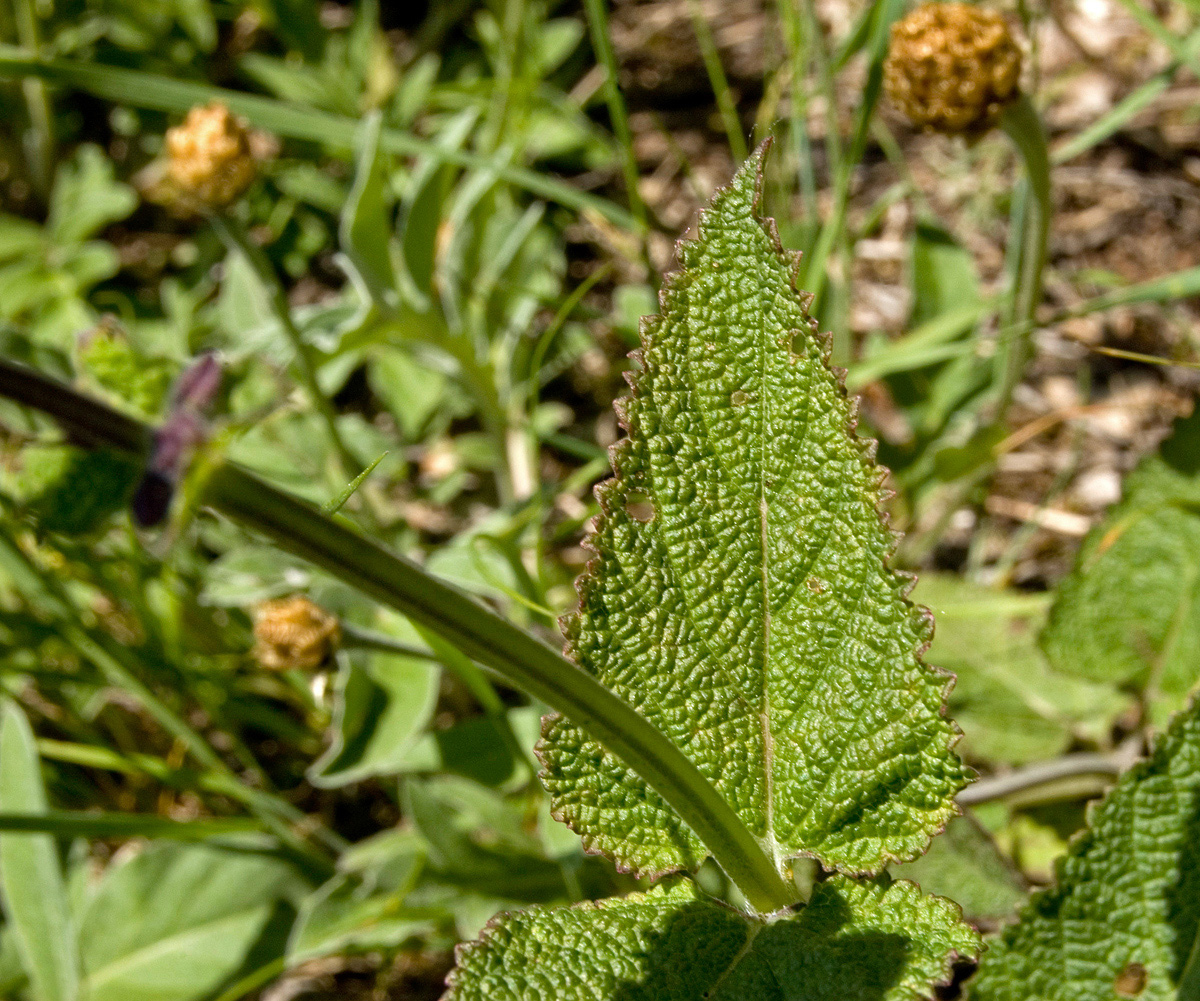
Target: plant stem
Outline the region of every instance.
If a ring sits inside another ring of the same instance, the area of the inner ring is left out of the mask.
[[[697,0],[688,0],[688,8],[697,41],[722,121],[726,131],[731,153],[737,163],[746,160],[748,154],[747,143],[715,40]]]
[[[680,814],[758,911],[777,910],[794,902],[794,895],[741,820],[682,752],[624,701],[550,647],[516,627],[467,594],[427,573],[422,568],[342,526],[234,465],[223,462],[213,469],[201,493],[205,501],[236,521],[268,537],[289,552],[301,556],[437,634],[506,681],[565,714],[631,767]]]
[[[35,189],[42,198],[48,197],[53,183],[55,167],[55,142],[54,119],[47,84],[43,79],[28,77],[22,80],[21,87],[30,121],[27,149]],[[21,46],[36,57],[41,46],[38,13],[35,8],[35,0],[15,0],[15,21]]]
[[[627,764],[681,816],[757,911],[767,913],[795,904],[798,896],[737,814],[678,747],[623,700],[549,646],[521,630],[471,596],[276,488],[236,465],[217,458],[198,489],[199,499],[245,526],[267,536],[284,549],[311,562],[438,635],[507,682],[562,712]],[[0,359],[0,392],[67,422],[82,409],[77,391],[7,359]],[[87,412],[104,405],[92,401]],[[122,441],[110,440],[108,445],[122,447]]]
[[[618,68],[610,36],[606,0],[583,0],[593,49],[598,61],[605,71],[604,91],[612,129],[619,148],[624,179],[630,210],[637,224],[638,231],[644,240],[647,219],[646,210],[638,185],[639,173],[625,101],[619,87]]]
[[[1021,797],[1023,801],[1047,801],[1040,793],[1056,793],[1064,780],[1093,779],[1097,787],[1108,787],[1131,763],[1126,755],[1115,754],[1109,755],[1079,753],[1044,762],[1039,762],[1006,774],[981,779],[959,793],[955,800],[962,806],[971,806],[999,799]],[[1076,794],[1074,786],[1070,795]]]
[[[1029,197],[1025,198],[1022,232],[1013,236],[1021,241],[1011,307],[1005,318],[1005,326],[1016,324],[1018,332],[999,352],[998,361],[1002,368],[997,417],[1003,416],[1023,373],[1036,320],[1036,311],[1041,300],[1051,212],[1050,165],[1045,131],[1037,112],[1027,95],[1022,96],[1006,106],[1001,116],[1000,125],[1013,142],[1024,161]]]

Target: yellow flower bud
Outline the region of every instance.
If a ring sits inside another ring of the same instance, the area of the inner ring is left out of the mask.
[[[1018,97],[1022,55],[1004,19],[999,13],[966,3],[933,3],[923,4],[892,26],[889,55],[884,65],[884,85],[890,100],[917,125],[946,133],[979,132],[991,126],[1005,105]]]
[[[166,145],[168,154],[167,177],[173,188],[184,198],[202,207],[217,209],[227,206],[245,191],[256,175],[256,163],[251,152],[248,132],[238,119],[222,104],[215,102],[207,106],[192,108],[182,125],[169,129],[166,135]]]
[[[255,656],[264,667],[279,670],[317,668],[340,643],[341,632],[339,620],[300,594],[286,598],[264,602],[257,607],[254,614]]]

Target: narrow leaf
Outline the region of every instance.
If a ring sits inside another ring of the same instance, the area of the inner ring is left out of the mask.
[[[953,957],[978,953],[978,934],[960,921],[955,904],[921,894],[915,884],[878,879],[865,884],[837,877],[817,886],[810,905],[775,922],[748,917],[706,898],[688,881],[660,885],[649,892],[566,908],[537,908],[496,918],[478,941],[461,948],[445,1001],[618,1001],[783,1001],[810,1001],[859,998],[875,1001],[916,1001],[930,996],[932,986],[947,981]]]
[[[73,1001],[78,997],[79,981],[76,936],[68,911],[65,889],[54,838],[48,834],[0,834],[0,880],[5,916],[16,939],[17,951],[31,983],[36,1001]],[[9,701],[0,710],[0,810],[42,814],[48,807],[33,735],[22,711]]]
[[[42,60],[15,46],[4,45],[0,47],[0,76],[7,78],[33,76],[80,89],[104,100],[182,114],[195,105],[219,101],[258,127],[286,137],[341,147],[351,147],[358,123],[355,119],[240,91],[215,87],[205,82],[181,79],[82,60]],[[456,149],[445,149],[401,129],[387,129],[381,133],[381,144],[385,150],[405,156],[427,155],[471,170],[492,171],[515,186],[572,209],[595,211],[621,229],[640,229],[634,217],[608,200],[601,198],[560,179],[506,162],[500,154],[487,157]],[[311,12],[311,5],[303,3],[302,8]]]
[[[1195,952],[1200,919],[1200,834],[1196,806],[1200,793],[1200,714],[1195,706],[1177,717],[1169,731],[1158,741],[1152,757],[1125,774],[1092,815],[1089,828],[1056,866],[1057,885],[1035,894],[1020,911],[1020,920],[990,944],[970,993],[972,1001],[1097,1001],[1136,996],[1143,1001],[1173,1001]],[[1177,997],[1197,996],[1180,990]]]
[[[385,168],[379,145],[381,118],[378,112],[373,112],[364,119],[357,138],[358,148],[355,180],[340,219],[339,236],[342,248],[373,294],[394,301],[396,282],[390,251],[392,227],[390,213],[385,201]]]
[[[958,731],[942,714],[946,677],[919,660],[931,636],[930,617],[905,599],[911,581],[885,565],[896,540],[879,516],[884,471],[873,463],[872,447],[854,436],[855,415],[793,281],[795,263],[781,251],[772,225],[756,215],[764,146],[701,217],[698,240],[681,245],[682,269],[665,282],[661,316],[644,321],[641,366],[619,413],[630,436],[614,450],[615,477],[597,489],[602,511],[590,540],[597,555],[580,581],[581,610],[564,623],[573,657],[657,726],[693,760],[784,871],[784,859],[805,853],[846,872],[877,872],[890,860],[913,858],[955,812],[953,797],[966,778],[952,747]],[[705,854],[698,840],[650,788],[578,727],[555,715],[547,718],[540,750],[557,816],[576,828],[589,848],[611,854],[620,866],[649,874],[696,866]]]
[[[322,513],[329,515],[337,513],[350,499],[367,478],[389,453],[385,451],[379,455],[354,478],[339,495],[327,503],[322,508]]]

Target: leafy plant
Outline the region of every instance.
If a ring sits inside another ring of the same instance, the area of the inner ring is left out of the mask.
[[[1043,134],[1062,81],[1017,74],[1015,24],[980,7],[870,0],[842,30],[808,0],[753,21],[782,29],[749,80],[723,8],[690,1],[645,74],[629,41],[659,21],[605,1],[457,0],[425,6],[261,0],[40,4],[17,0],[0,24],[0,159],[0,395],[0,503],[0,998],[237,1001],[269,993],[321,992],[310,973],[337,977],[337,995],[437,992],[459,949],[449,997],[636,998],[1188,997],[1195,990],[1193,710],[1184,710],[1196,677],[1196,417],[1139,466],[1058,587],[1066,550],[991,506],[1055,434],[1049,502],[1075,475],[1061,448],[1092,410],[1056,403],[1041,377],[1086,344],[1119,356],[1118,377],[1159,358],[1041,332],[1116,307],[1174,305],[1187,332],[1200,268],[1126,284],[1102,262],[1075,273],[1057,238],[1042,297],[1050,214],[1072,183],[1059,164],[1123,142],[1121,129],[1195,60],[1200,32],[1122,3],[1172,61],[1082,132]],[[939,94],[982,104],[1015,144],[975,134],[967,145],[906,132],[889,76],[936,88],[923,53],[948,18],[986,29],[939,59],[962,85]],[[138,201],[180,133],[207,119],[237,167],[199,216]],[[760,151],[705,212],[653,319],[656,270],[729,161],[745,159],[749,117],[777,150],[764,177]],[[887,489],[830,362],[846,369],[894,475]],[[590,497],[616,432],[609,404],[631,366],[613,478]],[[149,466],[167,518],[124,517]],[[1106,404],[1108,363],[1079,365],[1078,400]],[[184,393],[199,355],[225,369],[212,395]],[[268,622],[273,609],[301,606],[322,626],[316,643],[296,620]],[[1150,746],[1155,750],[1091,817],[1084,810]],[[694,39],[696,49],[683,95],[672,59]],[[1042,11],[1021,7],[1023,38],[1036,44]],[[787,254],[758,203],[778,207]],[[553,617],[570,608],[564,658]],[[1172,372],[1169,411],[1190,384]],[[879,509],[908,532],[901,551]],[[923,568],[916,590],[893,566]]]
[[[1200,656],[1200,423],[1200,415],[1180,420],[1158,454],[1149,456],[1125,481],[1123,499],[1086,537],[1071,574],[1062,582],[1041,640],[1051,663],[1089,679],[1125,685],[1143,693],[1147,709],[1158,726],[1182,705],[1195,684],[1195,666]]]
[[[1189,998],[1195,996],[1200,969],[1200,913],[1195,886],[1200,837],[1197,827],[1197,787],[1200,782],[1200,713],[1195,707],[1178,715],[1167,732],[1160,737],[1150,758],[1131,769],[1092,814],[1089,827],[1057,865],[1057,886],[1036,893],[1020,910],[1019,921],[993,940],[969,993],[972,999],[1078,999],[1132,997],[1151,999]]]
[[[803,852],[846,872],[875,872],[889,860],[915,856],[953,811],[949,800],[966,778],[949,750],[955,731],[940,715],[946,679],[921,664],[916,651],[929,640],[928,620],[903,599],[910,582],[884,567],[895,541],[878,516],[882,475],[852,431],[852,411],[823,357],[827,350],[792,283],[795,264],[782,254],[770,227],[756,218],[761,149],[702,216],[698,241],[682,246],[682,270],[664,286],[662,319],[644,324],[641,364],[621,413],[630,435],[613,456],[617,477],[600,489],[602,514],[591,540],[598,557],[580,583],[581,611],[566,626],[573,655],[688,752],[779,864]],[[586,840],[636,871],[656,873],[695,865],[704,853],[692,835],[635,779],[569,723],[551,721],[541,748],[556,809]]]
[[[768,972],[780,940],[807,944],[798,963],[829,964],[817,955],[826,948],[889,997],[910,996],[947,975],[952,956],[973,954],[976,937],[950,904],[922,898],[915,886],[841,877],[818,888],[811,910],[789,911],[798,896],[787,860],[806,853],[859,878],[920,853],[949,816],[966,775],[951,748],[957,734],[939,712],[946,680],[918,659],[929,635],[927,620],[903,598],[909,581],[884,566],[895,540],[877,514],[881,478],[865,445],[853,438],[852,415],[772,231],[756,214],[763,148],[716,199],[664,295],[663,321],[647,328],[643,371],[624,413],[632,435],[614,460],[619,476],[606,489],[596,540],[599,559],[582,584],[581,614],[568,631],[581,664],[636,702],[637,716],[575,668],[540,665],[512,627],[483,624],[492,644],[483,655],[448,588],[428,598],[405,583],[369,584],[371,551],[337,532],[318,545],[303,508],[254,486],[231,467],[207,475],[206,497],[270,533],[372,593],[383,594],[447,639],[518,679],[568,714],[549,723],[542,751],[556,808],[622,867],[657,873],[695,866],[711,851],[760,916],[719,931],[712,947],[729,951],[728,989],[740,992]],[[628,933],[609,939],[614,956],[580,981],[589,993],[605,985],[605,968],[639,963],[641,924],[674,924],[685,911],[726,927],[735,916],[684,887],[545,924],[569,939],[572,924],[603,912]],[[488,936],[455,982],[459,996],[483,996],[501,944],[520,949],[530,934],[518,931]],[[822,977],[813,989],[841,989],[838,978]],[[545,961],[566,971],[570,952]],[[869,944],[881,936],[893,944],[881,952]],[[732,286],[744,291],[737,303],[724,298]],[[765,928],[761,953],[747,949]],[[861,947],[863,966],[844,960]]]

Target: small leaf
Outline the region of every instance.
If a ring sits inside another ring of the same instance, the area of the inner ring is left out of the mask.
[[[950,710],[966,732],[960,749],[968,759],[1019,764],[1050,758],[1064,751],[1075,736],[1100,743],[1108,738],[1113,720],[1130,705],[1130,699],[1111,686],[1051,670],[1035,640],[1046,615],[1047,597],[984,587],[948,574],[924,574],[912,596],[934,612],[936,623],[935,639],[926,655],[929,661],[954,673],[958,679],[949,699]]]
[[[88,900],[80,921],[87,1001],[198,1001],[209,996],[238,970],[260,940],[280,902],[294,892],[296,879],[287,866],[270,858],[200,846],[155,844],[119,865],[111,867]],[[283,933],[274,940],[275,955],[283,953]]]
[[[927,853],[910,863],[891,868],[891,875],[914,881],[928,892],[951,899],[961,906],[967,919],[972,921],[1008,919],[1024,897],[1026,890],[1018,873],[1001,853],[987,833],[969,816],[952,818],[943,834],[934,839]]]
[[[951,749],[958,731],[942,714],[947,677],[919,660],[931,634],[931,618],[905,600],[911,581],[886,567],[896,540],[879,516],[884,471],[873,463],[871,446],[855,438],[853,408],[827,362],[827,349],[793,284],[793,263],[781,252],[772,226],[757,218],[762,149],[701,217],[698,240],[681,246],[682,270],[666,279],[661,316],[643,324],[642,367],[620,412],[629,435],[614,451],[615,477],[597,490],[603,512],[589,541],[598,555],[580,581],[581,610],[564,624],[577,662],[623,697],[687,753],[778,863],[805,852],[844,872],[878,872],[888,861],[913,858],[956,811],[952,797],[966,783],[962,764]],[[699,841],[651,789],[580,729],[556,715],[547,719],[541,753],[556,815],[578,830],[589,848],[610,853],[620,865],[647,875],[697,866],[705,854]]]
[[[972,1001],[1091,1001],[1110,1001],[1122,986],[1142,985],[1135,995],[1145,1001],[1174,1001],[1186,970],[1200,974],[1189,961],[1196,946],[1200,920],[1200,830],[1196,806],[1200,798],[1200,714],[1195,706],[1177,717],[1167,733],[1159,739],[1151,757],[1127,772],[1092,814],[1089,827],[1056,866],[1056,886],[1036,893],[1020,911],[1020,920],[991,942],[969,993]],[[1178,998],[1197,996],[1192,993],[1179,989]]]
[[[394,417],[406,441],[417,440],[425,425],[441,406],[446,391],[447,379],[443,373],[415,361],[408,352],[394,347],[382,347],[372,358],[368,376],[372,389]]]
[[[55,841],[50,834],[0,834],[0,886],[6,919],[16,941],[16,950],[32,986],[36,1001],[74,1001],[79,995],[79,964],[75,931],[68,912],[67,899]],[[7,700],[0,709],[0,811],[26,814],[46,812],[48,807],[33,735],[23,712]]]
[[[393,301],[396,293],[396,280],[390,252],[391,234],[390,213],[384,201],[385,187],[384,166],[379,144],[381,117],[378,112],[373,112],[364,119],[358,135],[358,155],[355,179],[340,220],[339,236],[342,249],[374,295]]]
[[[133,410],[137,416],[155,416],[159,413],[176,374],[175,367],[161,359],[147,357],[136,349],[122,332],[103,322],[82,338],[77,351],[77,369],[81,369],[111,396],[115,405]]]
[[[50,238],[57,244],[79,243],[98,232],[106,226],[127,217],[138,205],[138,198],[132,187],[115,181],[113,164],[98,146],[86,144],[80,146],[73,161],[60,167],[52,192],[47,227]]]
[[[283,366],[293,361],[294,347],[285,332],[272,306],[271,293],[255,266],[240,249],[230,249],[222,265],[222,278],[215,314],[222,338],[222,344],[230,359],[237,360],[253,358]]]
[[[289,964],[325,955],[397,947],[414,934],[433,931],[428,914],[420,914],[404,906],[404,899],[418,879],[423,861],[419,841],[406,832],[387,831],[357,845],[339,861],[340,872],[302,902],[288,945]],[[367,856],[365,865],[356,865],[356,856]]]
[[[980,302],[978,279],[974,257],[956,241],[953,235],[939,225],[928,220],[918,220],[912,250],[912,280],[914,291],[914,302],[909,326],[921,325],[945,314],[978,307]]]
[[[1071,574],[1061,583],[1041,642],[1051,663],[1062,672],[1111,683],[1131,683],[1146,691],[1152,721],[1161,724],[1181,705],[1200,677],[1200,475],[1194,467],[1194,438],[1200,431],[1200,408],[1189,418],[1179,422],[1159,454],[1148,457],[1126,480],[1123,499],[1085,539]]]
[[[661,1001],[777,1001],[842,1001],[849,998],[883,1001],[916,1001],[930,996],[932,985],[947,982],[952,958],[977,954],[978,934],[960,921],[954,904],[922,894],[913,884],[880,878],[865,884],[837,877],[817,886],[808,907],[773,922],[751,918],[704,897],[689,881],[665,883],[645,893],[558,909],[537,908],[496,918],[478,941],[461,948],[445,1001]]]
[[[309,780],[321,787],[337,787],[372,776],[398,773],[405,770],[408,753],[424,731],[435,707],[440,679],[440,668],[428,660],[388,653],[374,653],[368,656],[349,655],[339,674],[334,722],[334,742],[326,753],[309,771]]]

